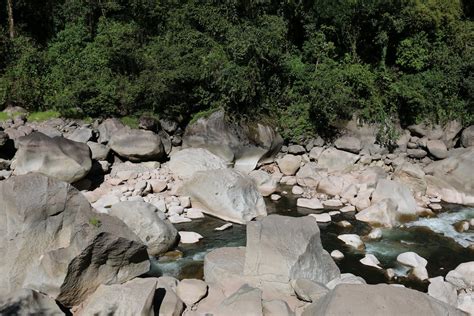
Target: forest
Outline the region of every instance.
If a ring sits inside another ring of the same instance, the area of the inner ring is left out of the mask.
[[[68,118],[136,116],[145,113],[172,118],[184,123],[220,108],[241,119],[269,121],[275,124],[287,140],[295,140],[318,133],[323,135],[354,115],[366,122],[378,124],[389,137],[395,124],[406,125],[422,122],[441,124],[456,118],[466,126],[474,123],[474,2],[470,0],[241,0],[218,1],[214,0],[0,0],[0,109],[10,105],[19,105],[31,111],[53,110]]]

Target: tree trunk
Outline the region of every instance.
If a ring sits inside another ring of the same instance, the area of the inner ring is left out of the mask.
[[[13,13],[13,6],[12,1],[14,0],[7,0],[8,14],[9,29],[9,33],[10,39],[13,39],[15,36],[14,22]]]

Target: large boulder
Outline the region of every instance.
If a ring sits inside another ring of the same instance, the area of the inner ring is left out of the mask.
[[[295,218],[277,215],[271,215],[259,221],[252,222],[247,225],[247,243],[245,261],[244,274],[250,276],[257,276],[268,281],[287,283],[292,279],[302,278],[319,282],[324,284],[339,276],[339,270],[331,257],[322,247],[317,221],[312,217]]]
[[[361,151],[362,147],[362,143],[361,142],[357,137],[349,136],[342,136],[336,140],[334,144],[336,148],[342,150],[357,154]]]
[[[18,141],[18,150],[15,157],[16,162],[14,174],[19,175],[23,175],[32,172],[40,173],[53,178],[71,183],[78,181],[85,177],[91,169],[92,165],[90,150],[86,144],[72,141],[62,137],[57,137],[51,138],[39,132],[35,132],[27,136],[21,137]]]
[[[378,225],[386,227],[391,227],[395,226],[399,223],[398,219],[399,215],[397,212],[397,207],[396,202],[392,199],[388,198],[378,202],[356,214],[355,216],[357,220],[369,223],[373,225]]]
[[[69,139],[77,142],[86,143],[93,138],[94,132],[93,134],[93,130],[87,127],[82,127],[74,130],[74,131],[65,137]]]
[[[474,146],[466,149],[451,150],[452,154],[447,158],[443,160],[434,162],[425,168],[427,185],[427,194],[433,196],[439,196],[444,202],[468,205],[474,205],[474,177],[470,176],[474,169]]]
[[[266,197],[271,195],[272,194],[277,190],[278,184],[277,180],[274,179],[271,175],[266,172],[262,170],[255,170],[251,172],[250,171],[249,175],[254,181],[257,187],[257,188],[262,195]]]
[[[239,290],[227,298],[221,303],[217,309],[215,314],[218,315],[234,316],[247,315],[263,316],[262,296],[262,292],[260,289],[254,288],[248,285],[243,285]]]
[[[258,123],[244,123],[236,124],[227,119],[224,110],[218,110],[207,117],[203,117],[188,125],[183,136],[183,147],[196,147],[205,148],[229,162],[235,161],[236,167],[243,172],[249,172],[254,169],[257,164],[272,161],[274,157],[279,151],[283,143],[281,136],[271,127]]]
[[[397,212],[402,215],[415,215],[417,210],[417,205],[415,200],[411,193],[409,188],[405,185],[401,183],[392,180],[380,179],[378,182],[375,190],[372,194],[372,203],[377,203],[383,200],[388,199],[392,199],[397,207]]]
[[[150,266],[146,249],[137,236],[119,219],[103,214],[96,213],[82,194],[70,185],[39,174],[32,174],[10,178],[0,183],[0,227],[2,255],[0,259],[0,297],[22,288],[32,289],[45,294],[57,300],[66,306],[74,306],[82,302],[102,284],[122,283],[148,271]]]
[[[301,156],[291,155],[293,154],[287,154],[281,158],[276,160],[279,168],[284,175],[291,176],[295,175],[299,168],[300,168],[301,160],[302,160]]]
[[[465,147],[469,147],[474,146],[474,125],[472,125],[463,130],[463,131],[461,135],[461,144]]]
[[[425,173],[418,165],[407,162],[404,162],[396,168],[393,177],[393,179],[406,185],[415,193],[418,192],[425,194],[427,186],[425,177]]]
[[[446,146],[444,142],[440,140],[428,140],[427,143],[427,148],[429,152],[434,158],[439,159],[443,159],[447,157],[448,155],[448,151]]]
[[[40,293],[26,289],[21,289],[9,294],[8,295],[0,298],[0,315],[19,315],[17,316],[36,315],[63,316],[64,314],[54,300]]]
[[[97,316],[118,315],[130,315],[155,316],[153,306],[155,293],[157,285],[157,279],[153,278],[138,279],[136,278],[123,284],[101,285],[98,288],[84,303],[78,311],[74,315],[93,315]]]
[[[118,119],[114,118],[108,118],[99,125],[97,129],[99,133],[99,135],[98,142],[104,144],[108,143],[113,135],[119,130],[125,127],[123,123]]]
[[[405,288],[382,284],[376,285],[368,285],[340,284],[321,299],[307,307],[302,314],[303,316],[322,315],[330,316],[349,315],[359,316],[366,315],[411,315],[415,316],[420,315],[445,316],[464,315],[464,313],[451,306],[432,298],[424,293]]]
[[[244,224],[259,216],[267,216],[265,203],[255,184],[251,178],[241,173],[231,169],[219,169],[217,170],[196,172],[192,178],[185,182],[182,189],[186,195],[190,196],[194,207],[202,208],[205,213],[233,222]]]
[[[110,209],[109,214],[118,218],[124,222],[140,239],[147,247],[148,252],[150,256],[156,256],[167,251],[177,243],[178,233],[175,227],[166,219],[163,213],[161,217],[156,207],[148,203],[140,201],[125,201],[113,205]]]
[[[318,167],[317,163],[313,162],[309,162],[299,169],[296,175],[297,182],[300,186],[311,187],[316,188],[322,179],[327,178],[327,172]]]
[[[340,172],[349,171],[356,162],[358,161],[359,157],[358,155],[344,151],[333,148],[328,148],[322,152],[318,159],[318,167],[327,169],[327,171],[331,173],[334,172]]]
[[[169,164],[169,168],[174,175],[182,179],[187,179],[193,176],[194,173],[198,171],[206,171],[218,169],[224,169],[228,167],[228,164],[220,157],[203,148],[188,148],[179,151],[171,155]]]
[[[150,131],[145,130],[133,129],[126,127],[118,130],[110,137],[109,146],[115,153],[131,161],[156,160],[161,158],[165,155],[165,151],[160,136]]]

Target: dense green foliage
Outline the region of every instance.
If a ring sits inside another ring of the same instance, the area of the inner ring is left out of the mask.
[[[186,1],[170,0],[13,0],[16,38],[8,38],[7,0],[0,0],[0,105],[17,104],[32,110],[54,110],[70,116],[132,116],[146,111],[187,121],[195,115],[220,107],[247,118],[267,118],[281,125],[284,137],[291,138],[329,130],[331,126],[356,114],[361,118],[388,126],[399,119],[402,124],[424,121],[440,123],[456,118],[470,125],[474,120],[474,35],[473,6],[471,0],[316,0],[312,1],[236,0],[190,0]]]

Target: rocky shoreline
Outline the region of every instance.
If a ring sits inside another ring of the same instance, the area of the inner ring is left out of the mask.
[[[357,220],[374,227],[368,235],[342,234],[337,238],[349,247],[364,249],[364,239],[383,239],[381,228],[394,228],[419,218],[436,216],[444,202],[474,207],[474,126],[464,128],[454,120],[443,127],[411,126],[401,131],[395,148],[387,149],[377,144],[375,128],[349,123],[341,136],[329,144],[319,137],[300,144],[285,144],[274,128],[259,123],[247,124],[229,122],[222,111],[218,111],[181,129],[176,122],[145,117],[140,120],[140,129],[131,129],[114,118],[88,123],[77,120],[55,119],[42,122],[27,122],[24,110],[8,109],[13,118],[1,123],[0,140],[0,229],[3,233],[1,244],[4,254],[1,265],[0,313],[19,311],[24,314],[42,311],[49,315],[62,315],[65,311],[80,315],[115,313],[119,315],[315,315],[376,314],[383,309],[385,314],[453,315],[474,314],[474,261],[463,263],[444,277],[428,275],[426,259],[413,252],[402,253],[396,258],[411,277],[429,283],[428,294],[392,285],[369,285],[359,276],[340,272],[336,263],[344,254],[339,251],[328,252],[323,249],[318,224],[331,223],[341,213],[353,214]],[[174,225],[203,218],[207,214],[229,222],[222,229],[230,228],[231,223],[247,225],[246,247],[219,248],[208,253],[204,260],[204,280],[146,276],[152,264],[148,258],[166,256],[180,243],[195,243],[206,237],[191,231],[178,231]],[[264,197],[277,201],[285,194],[281,185],[290,186],[298,207],[307,208],[310,215],[298,218],[269,214]],[[474,218],[454,223],[459,234],[474,230]],[[380,269],[378,258],[368,252],[360,263]],[[395,275],[393,269],[385,269],[386,276]],[[352,225],[346,221],[338,221],[336,225]],[[474,253],[473,243],[467,246]]]

